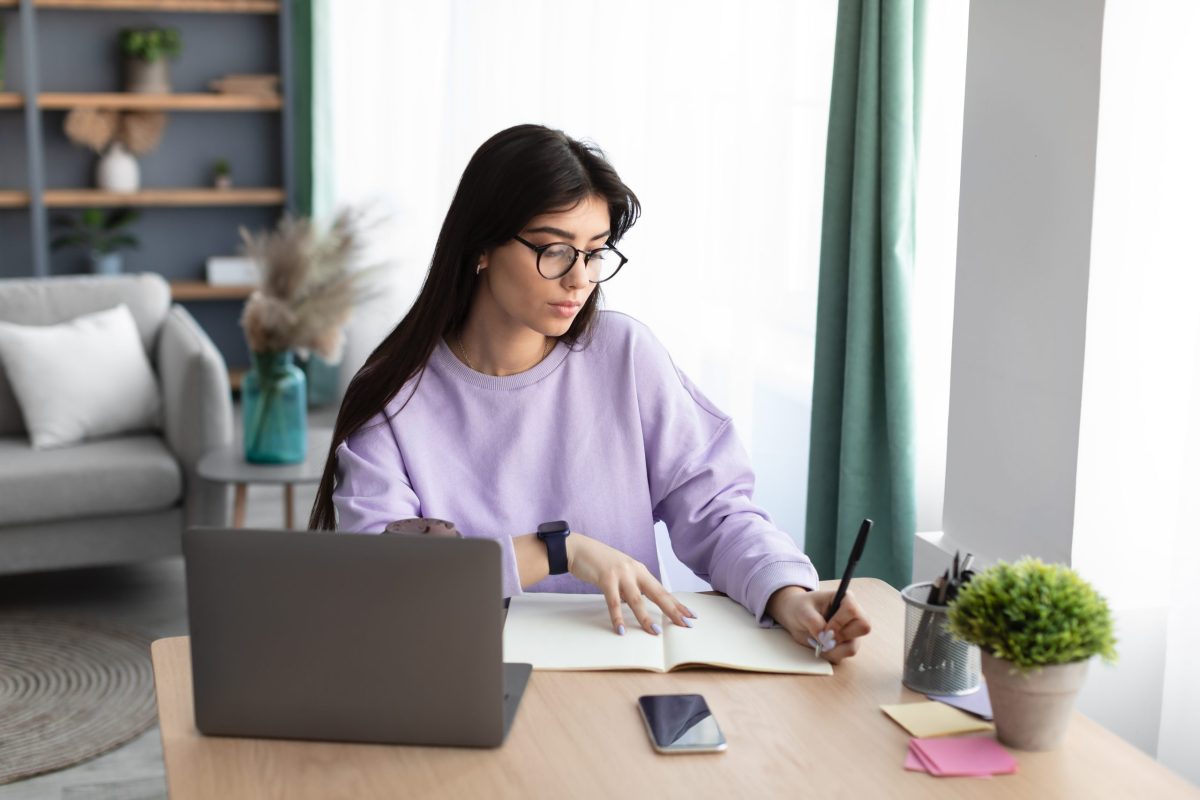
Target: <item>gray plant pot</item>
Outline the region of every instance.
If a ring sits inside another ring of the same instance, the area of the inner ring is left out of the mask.
[[[997,658],[987,652],[982,652],[982,671],[987,683],[998,739],[1001,743],[1020,750],[1049,750],[1058,747],[1064,738],[1078,692],[1085,679],[1088,660],[1044,667],[1027,673],[1016,672],[1011,662]]]
[[[166,58],[161,58],[154,61],[147,61],[143,59],[127,57],[124,62],[126,91],[133,93],[146,93],[155,94],[171,92],[168,62]]]
[[[90,254],[90,260],[92,272],[98,275],[116,275],[121,274],[123,265],[122,254],[118,252],[106,253],[94,252]]]

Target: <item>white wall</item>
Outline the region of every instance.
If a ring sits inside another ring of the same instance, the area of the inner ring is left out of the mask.
[[[1011,559],[1030,552],[1061,563],[1070,560],[1093,193],[1103,0],[976,0],[971,4],[964,118],[954,328],[944,515],[945,533],[980,555]]]
[[[1025,0],[973,0],[970,18],[944,522],[945,532],[918,541],[917,570],[928,570],[957,546],[971,549],[986,562],[1028,554],[1072,564],[1108,598],[1116,618],[1120,662],[1114,667],[1094,663],[1079,702],[1079,709],[1199,784],[1195,743],[1200,735],[1200,692],[1193,688],[1200,661],[1200,629],[1193,571],[1199,555],[1192,505],[1200,487],[1200,278],[1192,232],[1200,215],[1199,115],[1193,95],[1200,64],[1194,44],[1200,36],[1200,5],[1184,0],[1074,0],[1050,4]]]
[[[915,257],[912,285],[913,299],[912,325],[916,443],[916,510],[918,531],[941,531],[945,480],[956,255],[964,91],[969,3],[964,0],[926,0],[923,73],[920,116]]]
[[[1200,627],[1193,569],[1197,562],[1195,500],[1200,494],[1200,462],[1196,457],[1200,427],[1200,279],[1194,236],[1200,214],[1200,150],[1200,111],[1194,97],[1200,73],[1200,6],[1191,0],[1108,0],[1105,25],[1092,253],[1090,271],[1072,562],[1108,599],[1118,618],[1121,661],[1090,682],[1081,703],[1099,721],[1137,731],[1138,743],[1199,784],[1200,695],[1186,676],[1200,674]]]

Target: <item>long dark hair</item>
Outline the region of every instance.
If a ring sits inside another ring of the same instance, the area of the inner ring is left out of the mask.
[[[465,170],[441,228],[426,279],[412,307],[390,334],[376,347],[350,383],[339,410],[323,474],[309,520],[309,528],[332,530],[337,526],[333,502],[337,446],[382,411],[414,375],[418,382],[439,338],[459,331],[466,321],[477,279],[476,266],[484,251],[506,243],[538,215],[570,208],[593,194],[606,199],[610,215],[610,242],[617,242],[640,216],[640,203],[595,145],[578,141],[557,130],[530,124],[511,127],[492,136],[475,152]],[[591,333],[601,292],[598,285],[580,310],[568,331],[560,339],[571,346]]]

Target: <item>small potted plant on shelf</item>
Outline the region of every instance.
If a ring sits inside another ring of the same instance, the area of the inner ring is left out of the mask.
[[[126,91],[136,93],[169,93],[171,89],[167,59],[176,57],[180,54],[182,46],[180,34],[176,28],[132,28],[121,31],[118,45],[124,59]]]
[[[1001,562],[975,575],[961,590],[948,608],[948,628],[958,637],[981,648],[982,670],[987,683],[999,741],[1022,750],[1047,750],[1058,746],[1065,734],[1076,695],[1082,685],[1090,658],[1097,654],[1110,663],[1116,660],[1113,624],[1108,605],[1092,586],[1066,565],[1047,564],[1035,558],[1024,558],[1013,564]]]
[[[124,248],[137,249],[139,242],[127,229],[140,216],[136,210],[126,208],[114,209],[106,214],[99,208],[90,208],[84,210],[78,218],[70,215],[59,215],[54,220],[54,225],[65,230],[50,243],[52,251],[70,247],[81,247],[87,251],[92,273],[114,276],[122,271],[122,255],[120,251]]]
[[[216,189],[226,190],[232,188],[233,183],[232,180],[230,162],[226,159],[222,158],[214,161],[213,172],[213,184]]]

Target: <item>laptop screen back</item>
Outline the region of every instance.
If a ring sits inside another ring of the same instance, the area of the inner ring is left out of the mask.
[[[194,528],[184,535],[195,704],[197,726],[203,733],[241,736],[441,745],[494,746],[504,738],[500,545],[488,539],[456,539],[302,531],[231,530]]]

